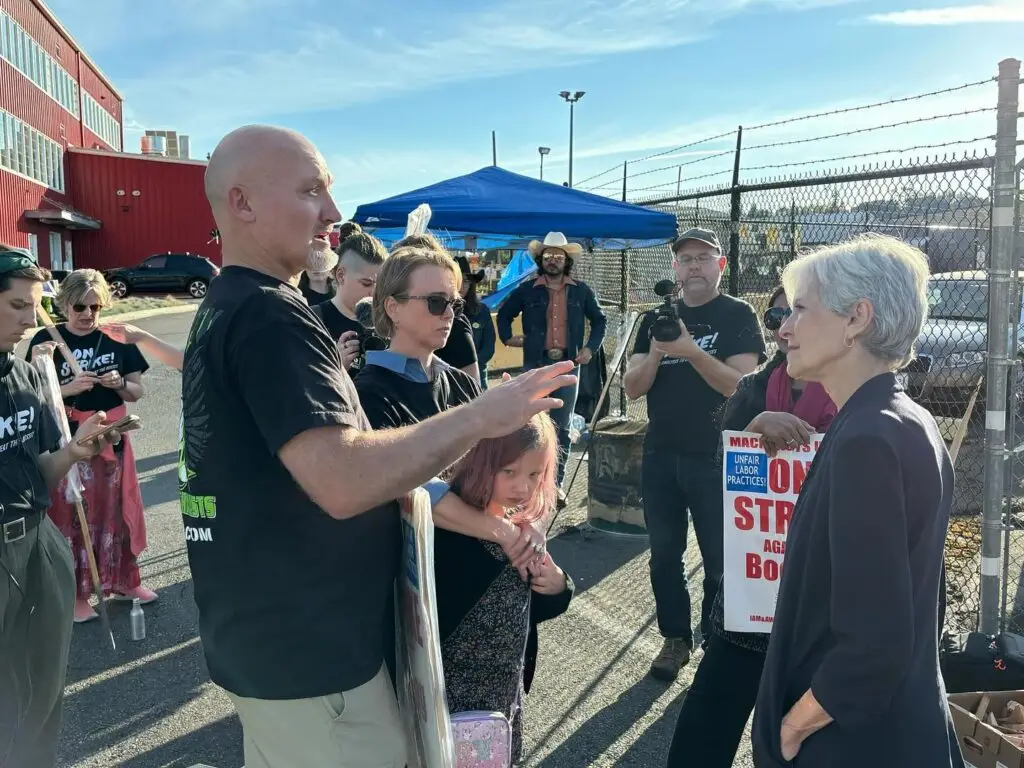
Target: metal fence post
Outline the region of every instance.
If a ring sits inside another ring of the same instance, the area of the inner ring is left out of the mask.
[[[629,310],[629,249],[621,251],[620,299],[620,322],[625,318]],[[623,355],[620,365],[619,376],[620,385],[619,389],[620,413],[623,417],[627,417],[628,400],[625,390],[621,383],[626,373],[628,355]]]
[[[729,293],[734,296],[739,295],[739,278],[740,266],[739,262],[740,248],[741,195],[739,186],[742,140],[742,126],[738,126],[737,133],[732,185],[730,221],[729,254],[728,260],[729,270]]]
[[[790,213],[790,247],[789,252],[790,262],[795,261],[797,253],[796,236],[797,231],[796,216],[796,208],[795,197],[791,200]]]
[[[982,528],[979,632],[995,635],[999,628],[1001,538],[1006,466],[1006,414],[1009,369],[1010,305],[1013,293],[1015,177],[1020,75],[1020,60],[1006,59],[999,64],[996,146],[992,179],[992,243],[989,272],[986,392],[986,420],[984,498]]]

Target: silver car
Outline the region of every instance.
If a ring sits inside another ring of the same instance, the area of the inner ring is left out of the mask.
[[[938,416],[959,416],[963,413],[979,378],[986,373],[988,293],[988,275],[983,271],[960,271],[933,274],[929,286],[929,316],[917,344],[917,357],[897,375],[909,394]],[[1024,344],[1024,307],[1018,306],[1015,312],[1018,349]],[[983,402],[984,385],[978,403]]]

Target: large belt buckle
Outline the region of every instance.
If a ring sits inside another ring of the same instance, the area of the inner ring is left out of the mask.
[[[558,348],[554,348],[546,351],[548,358],[553,361],[558,361],[562,359],[564,355],[563,350]]]
[[[24,538],[26,534],[26,522],[24,517],[3,524],[3,539],[4,543],[12,543],[20,540]]]

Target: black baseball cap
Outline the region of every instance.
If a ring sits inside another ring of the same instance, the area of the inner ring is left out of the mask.
[[[671,248],[673,255],[686,241],[695,240],[716,248],[721,255],[722,249],[716,233],[712,230],[696,227],[688,230],[683,233],[672,243]]]

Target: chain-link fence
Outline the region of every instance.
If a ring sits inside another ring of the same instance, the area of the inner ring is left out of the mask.
[[[992,157],[981,156],[943,162],[887,168],[867,168],[854,173],[830,174],[701,191],[653,204],[677,216],[679,232],[697,225],[716,231],[722,244],[730,243],[723,290],[748,301],[762,314],[786,264],[804,248],[827,246],[867,231],[888,234],[916,246],[927,254],[933,275],[929,291],[930,317],[917,346],[917,358],[900,374],[909,393],[935,415],[956,459],[956,489],[946,555],[948,604],[946,626],[951,632],[976,629],[979,615],[981,517],[985,463],[985,385],[991,217]],[[654,282],[672,275],[671,254],[667,245],[619,252],[594,252],[581,258],[577,273],[594,288],[609,318],[608,359],[618,340],[615,332],[629,312],[649,310],[660,301],[653,291]],[[1024,508],[1015,501],[1007,521],[1004,590],[1008,626],[1024,626]],[[619,376],[608,394],[612,412],[646,420],[645,400],[627,401],[621,389]],[[1024,464],[1015,460],[1010,474],[1011,500],[1024,499]],[[740,214],[734,228],[731,212],[737,201]]]
[[[934,414],[955,461],[956,484],[945,558],[947,586],[946,631],[1024,630],[1024,423],[1019,401],[1024,397],[1024,294],[1018,269],[1024,242],[1021,232],[1021,164],[1015,167],[1018,140],[1020,61],[1001,61],[998,77],[907,97],[749,126],[745,132],[787,131],[806,121],[841,116],[845,124],[814,135],[744,143],[744,127],[623,163],[582,181],[588,191],[622,198],[674,214],[680,232],[695,226],[715,230],[728,258],[722,287],[763,313],[786,265],[804,249],[833,245],[866,232],[886,234],[918,247],[927,255],[932,274],[929,290],[930,314],[912,362],[898,374],[909,394]],[[664,245],[618,252],[591,252],[578,261],[577,273],[594,288],[609,318],[608,360],[622,333],[622,321],[659,304],[653,284],[673,275],[670,249]],[[868,157],[893,158],[876,165],[750,182],[743,175],[751,171],[818,166]],[[646,400],[628,401],[620,386],[625,363],[616,370],[608,398],[612,413],[646,421]],[[835,142],[854,142],[866,135],[901,135],[904,148],[882,147],[863,154]],[[951,100],[932,114],[893,113],[891,120],[869,116],[927,100]],[[836,148],[837,156],[810,160],[801,150],[812,142]],[[954,147],[960,156],[910,160],[909,152]],[[907,133],[923,125],[945,125],[944,140]],[[745,167],[740,158],[754,149],[769,162]],[[684,191],[684,172],[687,182],[716,183],[713,187]],[[984,129],[991,113],[996,113],[996,136]],[[685,157],[675,164],[650,168],[649,163]],[[994,83],[999,93],[992,98],[983,92]],[[632,351],[637,323],[627,346]]]

